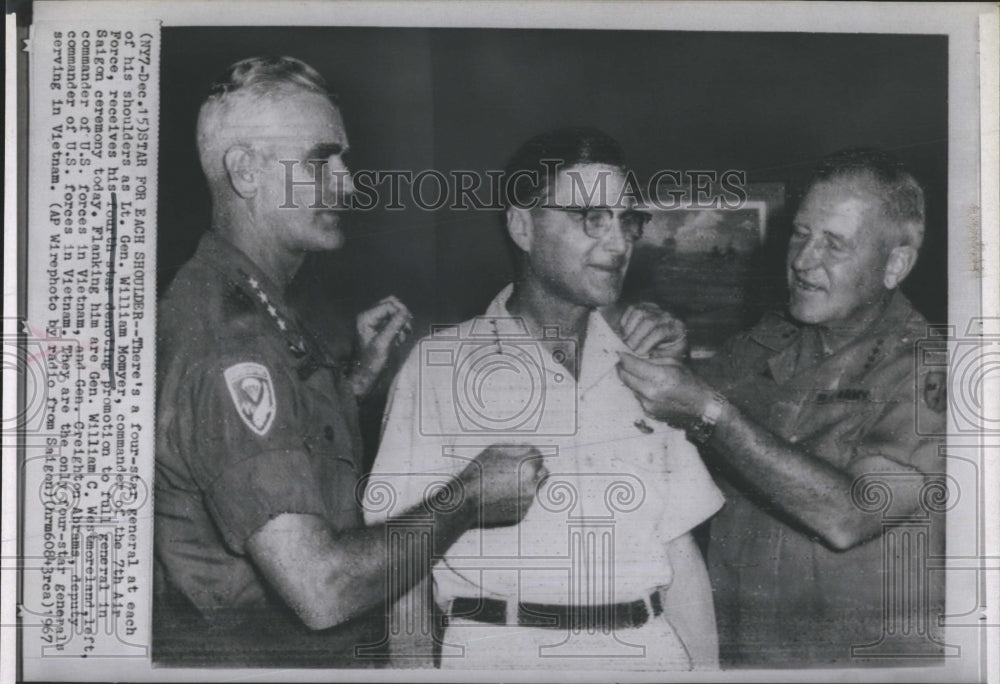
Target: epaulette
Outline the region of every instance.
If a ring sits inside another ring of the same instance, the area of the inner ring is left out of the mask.
[[[299,330],[295,322],[282,316],[261,286],[260,282],[253,276],[240,269],[239,273],[245,286],[249,289],[252,297],[244,293],[251,300],[251,304],[269,319],[286,344],[290,353],[298,361],[297,372],[301,380],[306,380],[319,368],[328,365],[325,361],[323,354],[310,343],[309,337]]]
[[[798,337],[800,333],[800,327],[790,321],[780,313],[773,311],[769,311],[763,315],[761,319],[749,332],[749,337],[755,342],[773,351],[780,351],[792,344]]]
[[[246,292],[235,283],[229,283],[223,297],[222,312],[226,322],[236,319],[257,314],[257,308],[254,302]]]

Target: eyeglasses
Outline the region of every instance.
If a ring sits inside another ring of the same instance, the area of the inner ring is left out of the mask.
[[[607,236],[612,226],[615,215],[612,209],[604,207],[581,207],[545,205],[540,208],[566,213],[575,219],[582,227],[585,234],[590,238],[599,240]],[[624,238],[633,243],[642,237],[645,225],[652,219],[651,214],[633,209],[622,211],[618,216]]]

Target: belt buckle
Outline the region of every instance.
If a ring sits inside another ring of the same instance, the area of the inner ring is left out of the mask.
[[[661,588],[657,586],[648,596],[652,617],[658,617],[664,614],[664,609],[662,599]]]
[[[652,614],[649,596],[645,596],[626,605],[629,606],[626,624],[621,624],[616,619],[616,626],[623,628],[639,628],[645,625],[649,620]]]

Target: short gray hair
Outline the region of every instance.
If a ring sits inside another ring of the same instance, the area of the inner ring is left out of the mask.
[[[897,157],[887,151],[875,148],[850,148],[835,153],[824,158],[815,169],[807,187],[806,192],[819,182],[842,179],[857,180],[882,202],[882,215],[895,229],[900,245],[919,249],[923,241],[925,226],[925,201],[923,188]]]
[[[217,144],[231,128],[234,122],[231,116],[242,106],[272,102],[296,92],[312,92],[324,97],[337,107],[337,99],[331,92],[325,80],[313,67],[298,59],[286,56],[258,56],[241,60],[230,66],[223,75],[213,83],[199,113],[197,124],[197,144],[202,168],[210,182],[223,172],[222,152]]]

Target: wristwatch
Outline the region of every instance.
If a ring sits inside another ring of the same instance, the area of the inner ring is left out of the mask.
[[[688,430],[688,435],[691,440],[699,444],[704,444],[710,439],[714,432],[717,422],[721,416],[727,403],[726,399],[722,394],[715,392],[706,405],[698,419]]]

